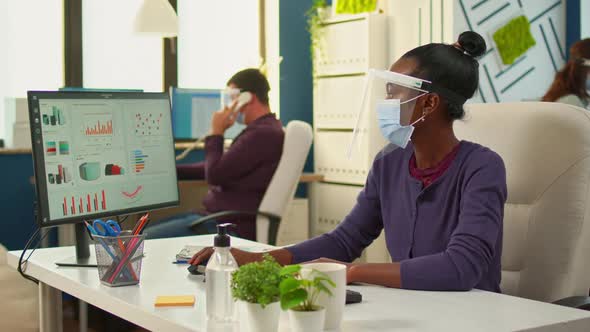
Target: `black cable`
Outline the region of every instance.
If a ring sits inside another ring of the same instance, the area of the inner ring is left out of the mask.
[[[119,216],[115,217],[117,218],[117,223],[118,221],[119,225],[121,225],[127,220],[129,215],[125,215],[127,216],[123,217],[122,221]]]
[[[25,271],[29,260],[32,255],[42,242],[47,236],[50,232],[52,228],[46,228],[44,235],[40,236],[27,257],[23,262],[23,258],[36,236],[41,233],[41,229],[37,228],[34,234],[30,238],[24,248],[19,259],[17,270],[21,275],[22,277],[38,284],[39,280],[26,274]],[[23,264],[25,268],[23,271]]]
[[[25,247],[21,253],[18,264],[17,269],[17,270],[21,275],[24,278],[38,284],[40,282],[37,279],[25,274],[23,268],[22,270],[23,263],[23,259],[26,252],[35,238],[40,232],[40,228],[37,228],[34,233],[29,239],[26,244]],[[25,269],[26,271],[26,266]]]

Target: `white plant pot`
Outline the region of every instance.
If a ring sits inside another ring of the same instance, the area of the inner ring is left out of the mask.
[[[276,332],[278,328],[280,313],[280,302],[275,302],[268,305],[263,309],[261,305],[259,304],[242,301],[238,301],[239,312],[240,316],[240,322],[245,324],[246,331],[254,332],[263,331]]]
[[[323,331],[324,327],[325,315],[326,310],[322,306],[322,309],[317,311],[301,311],[289,310],[289,315],[291,330],[293,332],[319,332]]]

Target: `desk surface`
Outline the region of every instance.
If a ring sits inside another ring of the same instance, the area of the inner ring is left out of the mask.
[[[146,241],[140,285],[114,288],[100,284],[96,268],[62,268],[55,266],[54,261],[74,255],[74,247],[42,249],[36,251],[29,262],[28,273],[45,283],[150,330],[165,331],[239,331],[235,328],[207,325],[205,310],[205,285],[202,281],[202,277],[189,275],[186,271],[186,265],[176,265],[171,263],[174,256],[184,244],[204,245],[212,243],[212,236],[196,236],[192,237]],[[431,292],[411,291],[370,286],[349,287],[362,293],[364,303],[346,306],[342,331],[462,331],[590,331],[590,312],[498,294],[475,290],[468,292]],[[196,300],[195,307],[180,307],[154,308],[154,301],[157,295],[176,295],[195,294]],[[235,238],[232,245],[263,249],[267,246]],[[19,252],[13,251],[8,254],[8,263],[16,268]],[[287,315],[282,314],[280,331],[288,331]]]

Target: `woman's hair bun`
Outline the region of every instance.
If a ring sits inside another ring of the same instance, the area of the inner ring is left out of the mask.
[[[475,32],[471,31],[466,31],[461,33],[458,40],[457,44],[466,52],[471,56],[475,58],[482,56],[486,51],[487,46],[485,41],[481,35]]]

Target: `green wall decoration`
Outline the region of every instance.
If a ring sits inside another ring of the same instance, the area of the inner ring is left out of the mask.
[[[333,0],[333,5],[335,2],[335,14],[355,14],[367,12],[374,12],[376,9],[378,0]]]
[[[509,65],[513,63],[521,56],[525,53],[532,47],[536,45],[536,42],[531,33],[530,28],[530,23],[526,16],[519,16],[511,20],[505,25],[493,33],[493,38],[502,61],[505,65]]]

